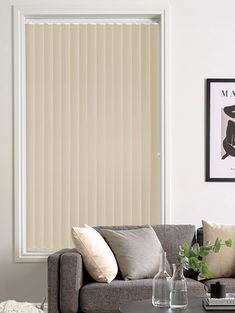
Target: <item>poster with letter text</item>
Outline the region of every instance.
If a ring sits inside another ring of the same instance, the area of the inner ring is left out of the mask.
[[[206,82],[207,83],[206,90],[207,101],[206,106],[207,106],[206,129],[206,181],[231,182],[235,181],[235,79],[220,79],[207,79]]]

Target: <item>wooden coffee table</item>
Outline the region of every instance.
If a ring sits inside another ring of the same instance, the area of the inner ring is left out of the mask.
[[[176,313],[180,312],[185,313],[183,312],[192,313],[200,313],[213,312],[211,311],[207,311],[203,308],[202,303],[202,298],[200,297],[195,297],[193,298],[189,298],[188,301],[188,308],[185,310],[173,310],[169,308],[164,308],[154,307],[150,299],[146,300],[132,302],[122,305],[119,309],[120,313],[171,313]],[[228,311],[222,310],[224,311],[217,311],[216,309],[215,313],[221,313],[230,312]]]

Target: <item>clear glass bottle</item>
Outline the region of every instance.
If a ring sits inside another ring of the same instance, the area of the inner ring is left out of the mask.
[[[153,306],[164,307],[169,307],[170,305],[171,276],[167,273],[166,268],[166,252],[163,251],[161,257],[160,267],[159,271],[155,276],[153,279],[152,300],[152,302]]]
[[[186,309],[188,305],[187,286],[186,278],[184,277],[183,268],[181,264],[173,264],[173,275],[171,281],[170,303],[171,310],[172,309]]]

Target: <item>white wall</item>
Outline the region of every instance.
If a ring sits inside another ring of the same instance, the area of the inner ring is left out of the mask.
[[[213,182],[205,182],[205,89],[204,78],[235,78],[235,43],[233,36],[235,29],[235,22],[234,15],[235,5],[234,1],[182,1],[172,1],[172,21],[171,42],[172,48],[170,52],[171,58],[171,95],[170,114],[171,142],[170,146],[171,186],[171,192],[170,197],[171,201],[172,223],[193,223],[200,225],[201,218],[220,223],[235,223],[234,196],[234,190],[235,184],[230,182],[223,183]]]
[[[39,301],[46,293],[46,269],[45,264],[15,264],[13,260],[13,236],[14,232],[13,223],[13,124],[12,79],[12,46],[11,9],[9,0],[1,0],[0,5],[0,145],[1,149],[0,154],[0,223],[1,227],[0,234],[0,301],[11,299]]]
[[[171,17],[170,46],[169,52],[170,68],[169,74],[170,82],[169,94],[168,119],[169,134],[168,143],[169,150],[167,167],[170,174],[168,195],[170,205],[167,210],[171,213],[170,223],[194,223],[199,226],[201,218],[224,223],[235,223],[235,215],[233,201],[234,183],[204,183],[204,171],[205,159],[204,154],[205,122],[204,79],[210,77],[235,77],[235,43],[234,39],[235,27],[235,21],[234,17],[235,5],[234,0],[223,1],[219,0],[164,0],[164,5],[170,4]],[[13,144],[12,64],[12,31],[11,3],[7,0],[1,0],[0,5],[0,141],[1,148],[0,159],[0,216],[1,226],[0,249],[0,301],[12,298],[19,300],[38,301],[46,294],[46,264],[15,264],[13,260]],[[157,0],[102,0],[98,1],[92,0],[71,1],[65,1],[67,9],[72,4],[84,9],[102,9],[102,2],[104,9],[132,8],[136,10],[150,10],[155,8],[161,3]],[[35,0],[15,0],[12,4],[40,4]],[[63,2],[58,0],[48,1],[43,1],[57,8]]]

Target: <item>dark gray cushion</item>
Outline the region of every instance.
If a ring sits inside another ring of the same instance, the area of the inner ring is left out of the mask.
[[[152,225],[153,229],[155,230],[162,245],[165,252],[166,250],[167,254],[167,258],[170,264],[173,264],[177,262],[177,258],[179,251],[179,245],[183,243],[183,242],[187,242],[190,246],[191,245],[196,242],[195,230],[195,226],[193,225]],[[185,276],[190,278],[197,279],[198,273],[197,273],[192,270],[184,270],[184,274]],[[173,268],[167,272],[171,273],[172,269]]]
[[[201,247],[203,244],[203,228],[201,227],[197,229],[197,241]]]
[[[118,309],[120,305],[132,301],[139,300],[150,299],[152,295],[152,279],[130,280],[126,281],[120,280],[114,280],[110,284],[101,283],[96,283],[96,282],[85,285],[80,291],[80,303],[82,312],[87,313],[119,313]],[[205,292],[203,284],[197,281],[191,279],[187,279],[188,291],[189,296],[191,295],[205,296]]]
[[[161,255],[163,251],[161,244],[155,232],[150,225],[142,228],[127,230],[102,230],[101,233],[111,248],[115,256],[121,272],[122,276],[124,280],[130,279],[153,278],[159,270],[161,259]]]
[[[185,241],[190,245],[195,242],[195,226],[193,225],[152,225],[152,226],[156,233],[161,243],[163,248],[167,253],[167,258],[170,264],[173,264],[177,262],[177,258],[179,251],[179,245],[183,243]]]

